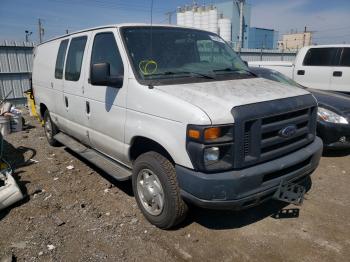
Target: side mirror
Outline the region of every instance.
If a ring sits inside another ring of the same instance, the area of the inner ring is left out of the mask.
[[[108,63],[100,63],[96,64],[93,64],[91,68],[91,75],[90,80],[92,85],[103,86],[109,86],[117,88],[121,88],[123,84],[123,77],[122,75],[118,76],[111,76],[110,73],[110,64]]]
[[[248,62],[244,60],[243,59],[243,63],[248,67],[249,67]]]

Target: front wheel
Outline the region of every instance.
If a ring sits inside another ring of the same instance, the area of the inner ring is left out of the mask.
[[[187,212],[187,206],[181,198],[177,181],[175,169],[172,163],[167,158],[156,152],[147,152],[138,157],[134,163],[132,181],[134,194],[139,207],[144,215],[150,223],[160,228],[167,229],[179,224],[185,217]]]
[[[58,141],[54,139],[54,137],[58,132],[58,130],[55,124],[52,122],[49,111],[47,109],[44,114],[44,127],[45,135],[49,144],[52,146],[57,146],[59,145]]]

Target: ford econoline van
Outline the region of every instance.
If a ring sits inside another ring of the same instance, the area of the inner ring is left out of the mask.
[[[313,96],[305,90],[260,78],[253,74],[225,41],[214,33],[195,29],[164,25],[121,24],[89,29],[59,37],[38,45],[35,51],[33,70],[33,87],[37,109],[44,121],[45,134],[51,145],[63,144],[100,168],[117,180],[131,180],[137,203],[145,217],[153,224],[161,228],[170,228],[183,220],[190,204],[213,209],[233,209],[238,210],[251,207],[273,198],[292,203],[301,204],[305,190],[301,182],[309,178],[318,165],[322,149],[322,141],[315,135],[317,111],[317,104]]]

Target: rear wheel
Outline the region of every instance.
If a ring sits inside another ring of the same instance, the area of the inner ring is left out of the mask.
[[[181,198],[178,185],[174,166],[167,158],[156,152],[147,152],[138,157],[134,163],[132,180],[134,193],[139,207],[144,215],[150,223],[160,228],[167,229],[179,224],[185,217],[187,212],[187,207],[185,203]]]
[[[49,144],[52,146],[57,146],[60,144],[54,138],[55,135],[59,132],[58,129],[54,123],[52,122],[49,111],[47,109],[44,114],[44,128],[45,134]]]

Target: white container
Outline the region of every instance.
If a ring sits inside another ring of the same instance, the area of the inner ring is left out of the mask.
[[[231,25],[231,21],[230,19],[222,18],[223,19],[219,19],[218,23],[219,27],[219,33],[220,35],[225,41],[230,42],[232,41]]]
[[[210,31],[217,34],[218,32],[218,10],[214,7],[209,10],[209,31]]]
[[[194,11],[194,23],[193,27],[199,29],[201,29],[201,13],[198,9],[195,13]]]
[[[10,122],[10,118],[6,116],[0,116],[0,131],[3,137],[4,136],[5,136],[11,133]]]
[[[177,12],[177,25],[181,26],[185,26],[185,14],[181,8],[179,8]]]
[[[22,119],[22,115],[20,114],[14,114],[16,115],[12,115],[10,119],[10,126],[11,132],[18,132],[22,131],[23,127]]]
[[[201,29],[208,31],[209,31],[209,13],[205,8],[201,14]]]
[[[185,26],[188,27],[193,27],[194,23],[194,13],[192,9],[190,10],[185,11]]]

